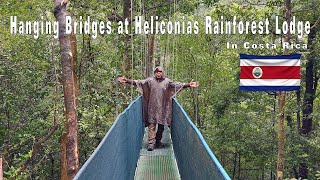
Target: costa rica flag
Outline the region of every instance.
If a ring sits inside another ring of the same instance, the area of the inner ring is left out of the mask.
[[[300,62],[301,54],[284,55],[274,56],[260,56],[254,55],[240,54],[240,85],[239,89],[249,91],[291,91],[300,89]]]

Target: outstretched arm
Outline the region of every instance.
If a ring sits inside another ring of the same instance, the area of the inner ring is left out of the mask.
[[[189,83],[171,82],[173,81],[171,81],[169,85],[171,88],[179,89],[184,88],[190,87],[194,88],[199,86],[199,83],[193,80]]]
[[[193,80],[189,83],[189,87],[190,87],[194,88],[199,86],[199,83],[197,81],[193,81]]]
[[[117,79],[120,83],[124,84],[128,84],[136,86],[142,94],[148,92],[148,79],[142,80],[132,80],[128,79],[124,76],[120,76],[122,77],[118,77]]]
[[[192,80],[190,83],[186,83],[174,82],[171,81],[169,84],[170,90],[171,88],[174,92],[174,95],[172,96],[174,96],[183,89],[189,87],[190,87],[194,88],[199,86],[199,83]]]
[[[133,85],[136,85],[136,81],[134,80],[127,79],[125,76],[120,76],[122,77],[118,77],[117,79],[120,83],[125,84],[125,83]]]

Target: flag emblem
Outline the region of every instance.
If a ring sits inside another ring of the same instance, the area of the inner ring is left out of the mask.
[[[300,62],[301,54],[286,55],[274,56],[260,56],[254,55],[240,54],[240,85],[239,89],[249,91],[285,91],[300,90]]]
[[[260,78],[262,76],[263,72],[261,68],[259,67],[255,67],[252,71],[253,76],[256,78]]]

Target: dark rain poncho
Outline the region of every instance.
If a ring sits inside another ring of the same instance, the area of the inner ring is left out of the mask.
[[[164,125],[170,125],[172,120],[172,99],[175,94],[179,92],[182,88],[189,87],[189,83],[184,83],[174,82],[167,78],[156,79],[155,77],[151,77],[144,80],[127,80],[128,84],[136,85],[142,93],[143,109],[143,115],[146,126],[150,123],[158,123]]]

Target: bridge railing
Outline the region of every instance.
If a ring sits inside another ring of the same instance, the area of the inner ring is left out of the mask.
[[[101,179],[107,179],[128,180],[133,179],[139,154],[141,147],[144,130],[144,125],[142,119],[142,104],[141,97],[132,102],[124,112],[119,115],[111,128],[90,157],[82,167],[74,179],[80,180]],[[179,169],[182,180],[204,179],[208,180],[213,179],[224,179],[229,180],[230,178],[221,165],[208,146],[200,132],[187,115],[183,109],[175,99],[173,102],[173,121],[171,131],[173,146]]]
[[[190,119],[184,110],[178,102],[174,98],[173,103],[173,119],[172,124],[171,133],[173,144],[174,151],[176,158],[180,174],[182,180],[193,180],[197,179],[210,180],[229,180],[231,179],[225,171],[215,156],[212,152],[198,129]]]
[[[120,114],[112,126],[98,146],[90,157],[82,167],[74,179],[79,180],[109,179],[110,180],[128,180],[133,179],[139,154],[141,148],[142,140],[144,132],[144,127],[142,119],[142,104],[141,97],[139,97],[128,106],[125,111]]]

